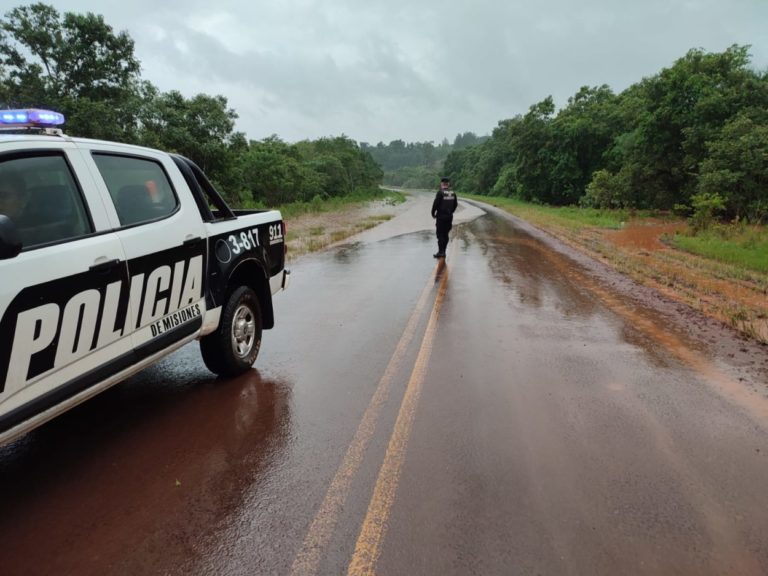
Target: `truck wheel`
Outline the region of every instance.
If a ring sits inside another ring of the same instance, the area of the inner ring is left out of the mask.
[[[208,369],[221,376],[237,376],[250,369],[256,359],[261,345],[262,325],[259,303],[255,293],[250,287],[242,286],[233,291],[223,308],[218,329],[200,340],[200,346],[204,362]]]

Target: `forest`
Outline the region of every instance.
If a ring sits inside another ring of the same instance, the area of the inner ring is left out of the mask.
[[[434,188],[442,175],[441,171],[446,159],[451,152],[464,149],[468,147],[482,143],[488,137],[479,137],[472,132],[458,133],[451,144],[446,137],[436,146],[433,141],[415,142],[406,142],[402,140],[395,140],[386,145],[381,141],[375,146],[371,146],[366,143],[360,144],[363,149],[369,151],[373,158],[384,170],[384,184],[414,189],[423,188]]]
[[[695,48],[655,75],[643,79],[616,95],[607,85],[580,88],[559,111],[550,96],[531,106],[527,113],[500,121],[487,142],[448,154],[444,168],[460,192],[507,197],[548,205],[662,210],[693,217],[694,223],[716,219],[764,224],[768,218],[768,73],[751,68],[749,47],[735,45],[717,54]]]

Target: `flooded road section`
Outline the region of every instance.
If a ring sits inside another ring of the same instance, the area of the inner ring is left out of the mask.
[[[768,404],[763,383],[737,379],[694,336],[672,333],[661,316],[625,301],[502,215],[461,204],[446,262],[437,261],[427,195],[402,215],[344,245],[301,259],[293,267],[291,289],[275,298],[276,328],[266,332],[256,370],[233,380],[216,380],[203,366],[195,344],[0,450],[0,572],[5,575],[37,574],[768,574]]]

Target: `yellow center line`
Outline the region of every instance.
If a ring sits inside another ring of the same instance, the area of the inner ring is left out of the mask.
[[[351,483],[362,461],[367,447],[372,437],[383,406],[388,396],[392,381],[414,337],[430,294],[434,286],[434,279],[441,273],[443,261],[439,261],[434,273],[424,288],[382,377],[340,465],[330,484],[323,501],[307,533],[302,546],[294,560],[291,570],[291,576],[307,576],[316,574],[324,550],[334,532],[340,512],[348,495]]]
[[[375,573],[375,569],[386,532],[389,515],[396,495],[402,468],[416,410],[432,350],[439,314],[447,287],[448,270],[446,268],[441,279],[439,289],[413,370],[402,402],[395,425],[364,521],[348,569],[348,576],[371,575]],[[452,256],[456,250],[451,250]]]

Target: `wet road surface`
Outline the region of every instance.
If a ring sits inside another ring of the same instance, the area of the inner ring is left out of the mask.
[[[291,289],[275,298],[277,328],[265,333],[257,370],[233,380],[215,380],[203,366],[195,344],[0,450],[0,574],[768,574],[768,406],[765,383],[736,378],[705,344],[672,329],[661,316],[627,302],[506,217],[463,205],[444,265],[431,258],[435,243],[428,214],[429,197],[422,197],[400,217],[343,245],[294,263]]]

